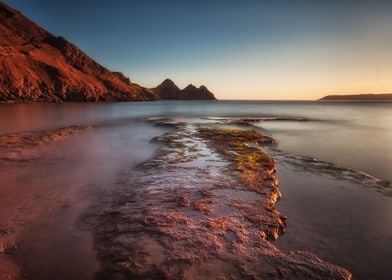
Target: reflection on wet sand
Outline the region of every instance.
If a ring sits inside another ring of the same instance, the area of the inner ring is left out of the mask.
[[[29,279],[93,279],[99,267],[93,247],[92,236],[79,221],[80,217],[97,197],[99,190],[108,189],[113,182],[118,180],[117,176],[122,170],[131,168],[146,160],[153,154],[154,146],[148,142],[153,136],[164,132],[164,130],[130,122],[125,126],[79,129],[73,127],[32,133],[23,133],[0,136],[9,139],[29,138],[28,145],[24,151],[20,144],[24,141],[8,141],[7,149],[2,150],[2,156],[0,174],[0,245],[2,249],[0,255],[0,279],[19,279],[25,277]],[[70,131],[75,132],[63,137],[57,136]],[[45,145],[41,145],[41,141],[45,141]],[[23,152],[13,153],[19,150]]]

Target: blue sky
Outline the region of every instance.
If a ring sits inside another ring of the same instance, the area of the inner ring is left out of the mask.
[[[56,35],[61,35],[77,45],[94,59],[113,70],[124,72],[133,81],[148,87],[155,86],[168,76],[183,87],[189,83],[197,85],[204,84],[223,99],[311,99],[333,93],[392,92],[392,5],[387,1],[238,1],[119,1],[102,1],[7,0],[6,3],[19,10],[34,21]]]

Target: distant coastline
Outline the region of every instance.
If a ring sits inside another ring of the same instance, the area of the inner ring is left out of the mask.
[[[323,97],[318,100],[323,101],[392,101],[392,93],[387,93],[389,94],[366,94],[346,95],[328,95]]]

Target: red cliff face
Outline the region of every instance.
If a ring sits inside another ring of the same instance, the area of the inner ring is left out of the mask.
[[[167,79],[160,84],[157,88],[150,89],[159,95],[161,99],[168,100],[216,100],[215,96],[204,86],[197,88],[193,85],[189,85],[182,90],[176,86],[174,82],[169,79]]]
[[[160,99],[155,93],[150,90],[134,84],[120,73],[110,71],[93,60],[74,45],[63,38],[54,36],[25,17],[17,11],[0,2],[0,102],[51,102],[74,101],[139,101]]]
[[[74,45],[62,37],[55,36],[28,19],[19,12],[0,2],[0,102],[43,102],[88,101],[92,102],[105,101],[144,101],[164,99],[216,99],[205,87],[182,91],[169,80],[154,89],[145,88],[133,83],[121,73],[111,71],[99,64]]]

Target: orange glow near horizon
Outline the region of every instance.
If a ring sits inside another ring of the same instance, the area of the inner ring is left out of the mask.
[[[392,53],[387,42],[379,42],[378,46],[367,47],[359,44],[356,49],[350,49],[353,43],[343,47],[325,43],[316,45],[298,46],[292,45],[266,50],[244,50],[239,53],[233,54],[228,60],[225,53],[218,55],[214,61],[208,60],[183,66],[183,71],[169,70],[167,77],[150,71],[150,77],[160,77],[153,80],[148,80],[143,83],[147,86],[157,86],[164,78],[171,77],[180,87],[184,87],[191,82],[197,86],[204,84],[220,99],[242,99],[311,100],[318,99],[326,95],[346,94],[381,93],[392,93]],[[133,72],[133,80],[138,81],[146,77],[147,73]]]
[[[134,69],[127,71],[136,81],[149,86],[155,86],[168,77],[172,78],[181,88],[192,82],[197,86],[204,84],[220,99],[244,99],[311,100],[318,99],[326,95],[345,94],[386,93],[392,93],[392,38],[391,33],[392,19],[373,24],[374,29],[362,27],[358,33],[350,37],[335,37],[327,38],[315,36],[311,38],[295,38],[288,42],[271,44],[257,43],[250,46],[246,45],[233,49],[225,48],[217,52],[207,51],[196,60],[192,58],[175,61],[165,69],[165,76],[158,65],[145,69]]]

